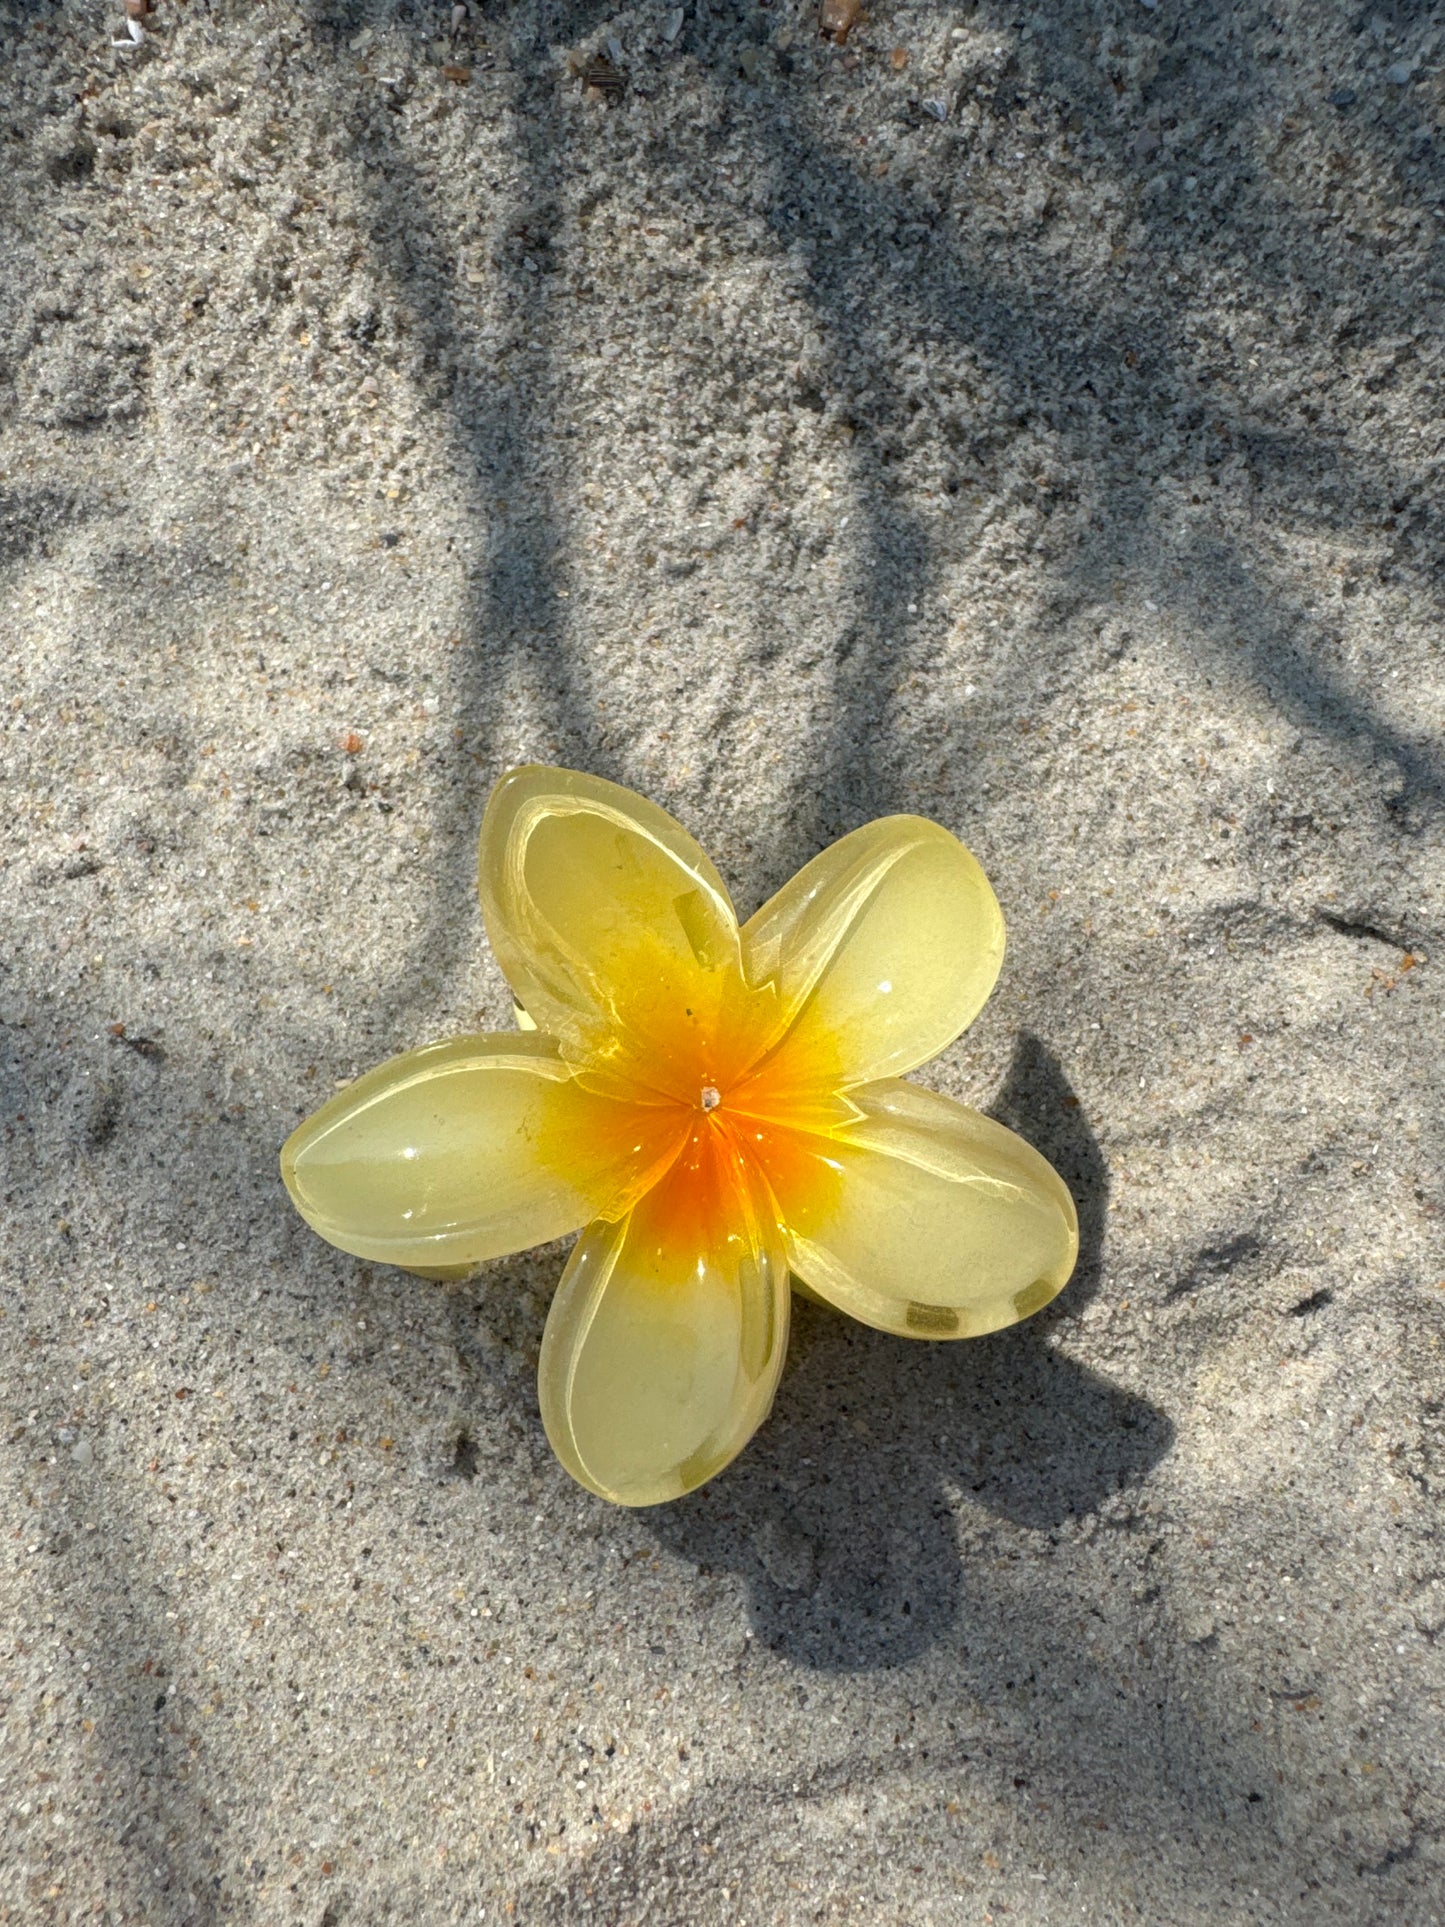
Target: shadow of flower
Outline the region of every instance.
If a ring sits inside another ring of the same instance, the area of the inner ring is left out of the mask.
[[[1030,1323],[1029,1330],[1049,1329],[1060,1320],[1075,1317],[1096,1294],[1102,1278],[1102,1256],[1109,1187],[1108,1173],[1098,1141],[1056,1056],[1032,1033],[1024,1030],[1018,1038],[1005,1082],[986,1113],[1026,1139],[1055,1167],[1073,1195],[1079,1218],[1079,1252],[1075,1271],[1064,1293]]]
[[[1060,1168],[1080,1204],[1079,1272],[1053,1314],[967,1344],[915,1344],[878,1333],[811,1303],[796,1303],[792,1360],[771,1418],[740,1460],[718,1479],[673,1507],[644,1515],[659,1542],[706,1567],[734,1569],[748,1581],[753,1630],[768,1646],[806,1666],[832,1672],[903,1664],[932,1645],[964,1610],[968,1590],[958,1531],[986,1539],[994,1522],[1047,1535],[1092,1512],[1118,1490],[1139,1482],[1168,1450],[1174,1430],[1161,1411],[1068,1358],[1049,1341],[1049,1331],[1098,1289],[1107,1186],[1103,1156],[1057,1061],[1038,1039],[1025,1033],[992,1113],[1020,1129]]]

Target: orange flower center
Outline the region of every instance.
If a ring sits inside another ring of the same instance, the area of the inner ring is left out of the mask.
[[[721,999],[724,1008],[707,1014],[680,1001],[675,1021],[655,1015],[648,1056],[637,1050],[615,1070],[629,1101],[618,1126],[657,1147],[645,1175],[608,1216],[639,1208],[651,1242],[671,1250],[679,1263],[729,1225],[742,1232],[746,1219],[776,1220],[778,1197],[797,1198],[799,1184],[814,1190],[825,1173],[817,1145],[854,1114],[837,1092],[838,1068],[828,1052],[803,1048],[776,1034],[776,1003],[746,992]]]

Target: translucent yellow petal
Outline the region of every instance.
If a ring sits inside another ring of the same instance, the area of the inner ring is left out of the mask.
[[[430,1273],[450,1272],[569,1233],[599,1214],[621,1214],[675,1154],[686,1127],[671,1108],[621,1103],[582,1089],[550,1040],[535,1035],[501,1034],[465,1037],[395,1057],[346,1087],[296,1130],[282,1151],[282,1174],[297,1210],[324,1238],[355,1255]]]
[[[639,1202],[624,1225],[592,1227],[580,1238],[546,1322],[538,1384],[545,1429],[561,1462],[587,1488],[619,1504],[646,1505],[670,1500],[704,1483],[736,1456],[768,1413],[785,1356],[789,1313],[788,1267],[764,1187],[725,1134],[702,1126],[668,1177]]]
[[[972,1337],[1007,1326],[1039,1309],[1056,1295],[1073,1271],[1078,1243],[1075,1205],[1062,1181],[1043,1157],[1015,1133],[958,1103],[905,1082],[892,1081],[850,1092],[860,1119],[832,1138],[780,1130],[756,1146],[783,1218],[790,1265],[817,1293],[860,1321],[900,1335],[929,1338]]]
[[[520,1005],[576,1061],[612,1068],[692,1101],[701,1081],[727,1077],[731,1063],[711,1060],[748,1047],[755,1027],[745,1019],[737,920],[721,878],[694,840],[665,811],[629,791],[587,774],[530,766],[511,772],[496,785],[488,804],[480,839],[479,885],[489,939]]]
[[[819,854],[749,921],[743,932],[745,970],[750,984],[774,983],[792,1025],[777,1054],[788,1061],[799,1084],[830,1082],[849,1085],[888,1077],[923,1063],[952,1041],[980,1010],[997,978],[1004,951],[1004,923],[996,898],[979,864],[960,842],[939,825],[914,816],[894,816],[863,826]]]

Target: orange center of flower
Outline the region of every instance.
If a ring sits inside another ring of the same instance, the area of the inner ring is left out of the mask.
[[[778,1037],[776,1001],[747,991],[737,982],[705,1016],[697,1003],[679,999],[676,1010],[654,1007],[646,1047],[616,1064],[615,1076],[627,1094],[617,1124],[638,1148],[647,1143],[646,1165],[607,1215],[614,1218],[635,1207],[662,1275],[681,1276],[689,1256],[733,1234],[752,1238],[782,1215],[780,1205],[831,1187],[833,1175],[819,1143],[850,1117],[852,1108],[837,1096],[838,1067],[829,1054]]]

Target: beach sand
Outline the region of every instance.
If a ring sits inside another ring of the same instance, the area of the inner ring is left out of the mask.
[[[1445,1921],[1445,1251],[1442,1247],[1442,273],[1445,17],[1437,6],[1057,0],[1049,9],[885,4],[832,46],[807,7],[493,5],[452,44],[450,9],[384,0],[162,1],[131,48],[120,6],[0,3],[0,783],[0,1442],[0,1922],[154,1927],[1096,1923]],[[702,839],[747,913],[831,838],[892,810],[936,817],[984,862],[1010,925],[997,994],[925,1080],[1003,1117],[1052,1157],[1079,1199],[1084,1246],[1075,1282],[1031,1323],[972,1344],[907,1344],[802,1303],[774,1416],[733,1468],[680,1504],[625,1513],[573,1485],[540,1430],[534,1363],[561,1245],[448,1288],[341,1256],[300,1223],[278,1180],[281,1141],[335,1086],[396,1050],[512,1020],[475,901],[475,835],[492,781],[531,759],[596,771],[655,797]],[[623,91],[585,90],[576,70],[610,43]]]

